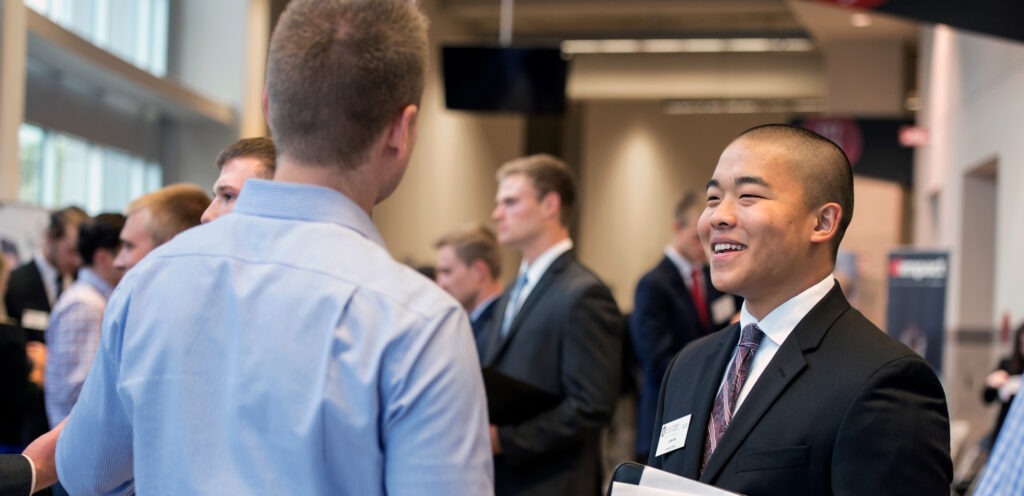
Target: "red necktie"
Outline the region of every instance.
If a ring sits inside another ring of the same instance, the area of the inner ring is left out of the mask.
[[[707,462],[732,419],[738,397],[748,375],[754,354],[764,335],[760,328],[755,324],[749,324],[742,330],[737,353],[728,372],[724,383],[717,394],[708,427],[701,467],[701,474]]]
[[[692,283],[691,288],[691,294],[701,322],[704,328],[705,332],[712,330],[707,304],[704,293],[703,270],[701,267],[693,267],[691,274]]]

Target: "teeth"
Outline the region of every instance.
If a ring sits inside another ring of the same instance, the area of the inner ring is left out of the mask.
[[[724,243],[715,244],[713,248],[715,253],[720,253],[728,251],[741,251],[745,249],[745,247],[741,245]]]

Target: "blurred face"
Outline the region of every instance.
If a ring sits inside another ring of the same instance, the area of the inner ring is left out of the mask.
[[[515,174],[502,179],[499,184],[496,196],[496,206],[491,214],[496,224],[496,235],[500,244],[511,247],[521,249],[543,234],[545,214],[541,202],[538,198],[538,191],[533,185],[530,178],[522,174]]]
[[[84,262],[77,250],[78,226],[66,226],[63,235],[60,239],[52,240],[48,243],[46,257],[48,261],[57,269],[61,275],[75,274]]]
[[[698,217],[692,213],[685,226],[680,227],[678,222],[674,222],[674,230],[673,245],[676,250],[692,263],[697,264],[704,264],[707,260],[704,249],[698,234]]]
[[[258,159],[251,157],[237,157],[225,162],[213,187],[213,200],[202,215],[201,222],[206,223],[232,211],[247,178],[261,177],[265,169],[263,163]]]
[[[479,289],[479,283],[472,267],[468,266],[457,256],[455,248],[447,244],[437,250],[436,281],[439,286],[454,297],[467,311],[471,311]]]
[[[146,228],[151,218],[150,209],[144,208],[129,215],[120,234],[121,247],[114,261],[114,266],[123,271],[127,271],[136,265],[142,258],[157,246]]]
[[[797,286],[806,282],[809,273],[820,269],[808,263],[811,235],[817,223],[815,211],[805,204],[803,188],[781,147],[762,141],[742,138],[729,146],[722,154],[707,190],[707,204],[698,224],[700,237],[708,254],[713,284],[720,290],[746,297],[748,302],[771,301],[778,294],[786,295]]]

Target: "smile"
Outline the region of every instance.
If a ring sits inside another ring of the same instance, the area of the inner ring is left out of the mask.
[[[742,251],[746,249],[746,246],[737,244],[723,243],[716,243],[712,245],[712,249],[715,254]]]

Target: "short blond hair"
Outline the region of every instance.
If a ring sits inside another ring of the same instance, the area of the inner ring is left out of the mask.
[[[501,273],[501,252],[495,234],[488,228],[480,224],[473,224],[455,230],[448,233],[436,242],[435,248],[440,249],[445,246],[451,246],[460,260],[467,266],[471,265],[477,258],[485,263],[492,278],[497,279]]]
[[[149,208],[151,215],[146,229],[156,246],[165,243],[182,231],[200,224],[202,215],[212,201],[202,188],[193,184],[180,183],[167,186],[156,191],[144,195],[131,202],[125,210],[125,215],[130,217],[133,213]]]

